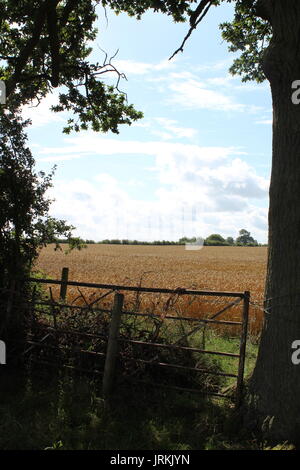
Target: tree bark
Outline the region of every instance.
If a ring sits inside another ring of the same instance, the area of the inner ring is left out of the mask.
[[[300,106],[292,103],[292,82],[300,79],[300,2],[296,0],[276,0],[273,4],[272,18],[273,38],[265,55],[263,67],[271,86],[273,105],[273,140],[272,169],[270,190],[268,266],[265,293],[265,318],[256,366],[249,387],[248,404],[251,411],[246,419],[256,417],[256,422],[264,432],[264,436],[278,442],[287,440],[300,444],[300,366],[292,364],[292,342],[300,338]]]

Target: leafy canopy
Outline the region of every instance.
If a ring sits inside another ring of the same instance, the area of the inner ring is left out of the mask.
[[[236,0],[234,20],[231,22],[226,22],[219,24],[222,31],[222,36],[226,41],[230,43],[229,52],[236,52],[241,51],[240,57],[236,58],[229,70],[233,75],[237,74],[242,75],[242,81],[254,80],[260,82],[265,81],[265,75],[262,68],[262,61],[264,52],[270,41],[272,34],[271,24],[266,20],[258,16],[257,2],[249,0]]]
[[[95,131],[118,133],[120,124],[129,124],[142,117],[142,113],[127,103],[126,95],[119,90],[119,80],[126,77],[113,66],[112,59],[106,59],[102,62],[91,63],[88,58],[92,50],[91,43],[95,40],[97,33],[95,26],[97,6],[109,7],[117,13],[124,12],[139,19],[149,9],[169,15],[176,22],[189,21],[190,29],[182,44],[176,52],[182,51],[185,42],[212,7],[218,7],[223,1],[231,4],[232,0],[179,0],[134,0],[55,0],[0,0],[0,78],[6,82],[8,106],[18,106],[36,99],[40,100],[55,88],[60,87],[59,104],[52,109],[57,112],[67,110],[74,114],[63,131],[67,132],[91,128]],[[261,63],[262,55],[271,37],[271,25],[258,10],[259,1],[237,0],[235,4],[235,14],[232,22],[220,24],[224,39],[230,42],[229,50],[233,52],[241,51],[241,56],[233,62],[230,72],[242,74],[244,80],[254,79],[260,81],[264,79]],[[113,85],[108,85],[103,82],[104,74],[114,74],[117,82]]]
[[[118,90],[118,81],[122,76],[107,59],[102,63],[89,63],[88,57],[92,49],[88,44],[96,38],[97,31],[94,25],[96,18],[95,8],[98,2],[87,0],[69,0],[65,1],[53,0],[24,0],[18,1],[0,0],[0,56],[2,60],[0,68],[0,79],[5,80],[8,105],[16,107],[35,99],[39,101],[56,87],[65,86],[59,97],[59,105],[53,108],[56,111],[68,110],[78,117],[69,120],[64,132],[77,131],[91,127],[95,131],[111,131],[117,133],[119,124],[128,124],[142,117],[142,113],[135,110],[133,106],[127,103],[126,95]],[[104,84],[100,78],[110,72],[116,74],[116,86]]]

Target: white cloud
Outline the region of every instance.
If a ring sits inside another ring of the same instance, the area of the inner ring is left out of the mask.
[[[250,92],[264,91],[268,90],[268,85],[264,84],[250,83],[246,83],[242,82],[238,76],[234,76],[229,74],[223,76],[206,78],[205,83],[210,86],[216,86],[219,88],[229,88],[233,91]]]
[[[169,88],[173,93],[167,102],[178,104],[184,108],[197,109],[210,109],[218,111],[222,111],[249,112],[254,113],[262,110],[262,108],[258,106],[244,104],[236,102],[235,98],[229,95],[227,89],[225,94],[221,89],[228,85],[229,78],[225,77],[223,78],[207,79],[203,81],[200,81],[193,79],[182,81],[174,81],[169,84]]]
[[[145,240],[164,239],[176,240],[183,236],[206,236],[212,233],[220,233],[224,236],[236,236],[241,228],[247,228],[253,236],[261,241],[265,241],[267,234],[267,215],[265,209],[259,209],[253,205],[246,203],[244,199],[237,196],[231,197],[220,197],[217,193],[214,200],[205,197],[205,192],[199,187],[199,197],[184,201],[175,190],[160,189],[156,194],[156,199],[152,201],[141,201],[130,197],[126,191],[120,188],[120,182],[108,175],[99,175],[93,182],[77,179],[70,181],[58,181],[51,195],[56,198],[51,210],[54,216],[65,219],[72,224],[77,227],[77,234],[85,238],[97,240],[108,238],[124,238]]]
[[[195,70],[201,72],[208,72],[212,71],[225,70],[229,68],[233,61],[232,56],[231,56],[224,60],[211,63],[198,65],[194,67]]]
[[[243,111],[246,107],[242,104],[236,103],[231,97],[213,89],[208,89],[206,83],[191,79],[186,81],[175,81],[169,84],[169,88],[173,93],[169,100],[172,103],[178,104],[185,108],[202,109],[210,109],[224,111]]]
[[[177,153],[190,158],[197,158],[204,161],[210,161],[219,160],[231,154],[244,154],[239,149],[232,147],[203,147],[191,144],[155,141],[127,141],[119,139],[111,139],[103,137],[91,132],[87,132],[79,136],[69,137],[64,138],[65,145],[60,147],[47,147],[39,151],[39,161],[57,161],[59,157],[65,159],[66,156],[69,159],[83,157],[90,155],[109,155],[118,154],[129,155],[136,154],[156,156],[160,156],[167,155],[171,153]]]
[[[234,77],[230,75],[227,75],[220,77],[206,78],[205,82],[209,85],[215,86],[219,88],[223,88],[228,87],[232,88],[234,86],[234,82],[237,80],[236,77]]]
[[[60,181],[55,185],[54,194],[57,200],[53,207],[53,214],[67,220],[78,228],[78,233],[85,238],[92,238],[98,240],[106,238],[177,239],[184,235],[194,235],[205,236],[216,231],[226,236],[236,236],[240,228],[247,228],[257,238],[262,241],[266,241],[266,210],[255,207],[256,199],[267,200],[268,181],[257,174],[251,166],[240,158],[243,153],[240,149],[223,147],[202,147],[195,145],[166,142],[144,142],[107,139],[91,134],[66,138],[67,146],[63,155],[63,148],[49,148],[44,151],[52,158],[59,156],[71,157],[78,156],[83,152],[87,159],[88,155],[119,154],[129,155],[134,153],[152,155],[154,160],[151,170],[159,186],[152,196],[152,200],[138,200],[130,196],[130,188],[137,187],[137,182],[132,178],[128,181],[117,180],[113,175],[101,173],[89,181],[78,178],[71,181]]]
[[[158,63],[149,63],[131,60],[129,59],[127,60],[115,60],[114,64],[118,70],[122,73],[133,75],[143,75],[148,74],[152,72],[158,72],[162,71],[169,70],[175,67],[175,61],[163,60]]]
[[[198,129],[193,128],[179,125],[178,121],[171,119],[163,117],[156,117],[152,118],[146,119],[141,122],[135,123],[131,126],[143,128],[148,130],[149,134],[155,135],[163,140],[169,140],[173,138],[180,139],[191,139],[197,136],[198,132]]]
[[[179,126],[176,120],[166,119],[168,118],[158,117],[160,118],[155,118],[156,122],[163,128],[167,131],[171,133],[171,137],[184,138],[192,138],[196,136],[198,134],[198,130],[194,128],[185,127]]]
[[[156,136],[163,140],[171,140],[174,136],[173,134],[159,130],[150,130],[151,134]]]
[[[39,161],[42,162],[60,162],[72,160],[81,158],[81,155],[71,154],[69,155],[54,155],[46,157],[39,158]]]
[[[189,204],[200,204],[203,212],[216,211],[241,211],[249,207],[249,201],[257,199],[266,199],[269,182],[268,180],[258,175],[253,168],[239,158],[230,158],[230,153],[225,157],[219,160],[209,160],[209,147],[206,152],[208,158],[204,159],[200,158],[196,155],[189,154],[184,156],[179,152],[170,152],[156,158],[156,164],[155,168],[161,185],[169,185],[169,199],[188,203]]]

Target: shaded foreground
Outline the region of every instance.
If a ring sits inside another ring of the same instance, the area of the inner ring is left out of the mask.
[[[0,448],[16,450],[22,449],[53,450],[237,450],[270,450],[263,433],[254,434],[240,428],[233,412],[233,404],[226,399],[208,398],[174,391],[119,383],[115,394],[109,406],[103,400],[99,378],[77,375],[53,369],[48,371],[43,367],[32,370],[28,367],[21,375],[19,370],[5,370],[0,379]],[[247,376],[253,370],[257,347],[250,342],[247,357]],[[220,337],[211,337],[210,341],[216,346],[233,348],[236,341]],[[276,449],[288,450],[293,447],[286,444],[279,444]],[[223,367],[230,369],[230,364],[223,363]]]
[[[1,380],[0,397],[5,406],[0,406],[1,425],[0,448],[40,449],[49,448],[74,449],[179,449],[262,449],[266,447],[264,433],[250,436],[234,422],[232,401],[226,399],[204,398],[185,393],[144,386],[133,386],[125,382],[117,385],[111,407],[104,406],[100,382],[97,378],[70,374],[64,372],[29,368],[20,378],[13,371]],[[84,250],[67,256],[48,247],[42,251],[35,269],[43,272],[42,276],[59,279],[62,266],[70,267],[70,280],[78,281],[159,287],[235,291],[250,290],[252,302],[250,313],[250,336],[247,348],[246,376],[251,376],[257,352],[257,335],[260,329],[262,317],[261,307],[266,261],[266,248],[206,247],[198,252],[188,252],[182,247],[116,246],[93,245]],[[238,337],[231,331],[225,332],[212,329],[206,338],[207,346],[219,350],[233,351],[238,343]],[[207,316],[205,304],[190,303],[186,305],[179,305],[180,314]],[[224,371],[232,373],[232,364],[225,357],[219,365]],[[77,290],[70,287],[66,301],[73,302],[78,296]],[[140,298],[129,298],[127,302],[140,301],[139,305],[144,306]],[[92,293],[83,293],[87,300]]]
[[[0,379],[0,448],[4,450],[118,450],[270,450],[263,432],[253,435],[241,428],[233,412],[233,405],[226,399],[206,399],[200,396],[160,389],[132,386],[124,384],[118,386],[114,397],[109,406],[105,405],[101,391],[101,382],[97,379],[54,370],[36,369],[31,372],[30,367],[21,374],[19,370],[5,370]],[[247,366],[248,375],[252,370],[256,353],[256,346],[249,343]],[[228,340],[220,337],[211,340],[222,348]],[[272,448],[288,451],[294,447],[284,443]]]
[[[258,449],[263,446],[259,439],[242,432],[235,434],[229,419],[234,406],[227,400],[205,399],[199,396],[167,390],[124,384],[118,385],[110,407],[104,405],[101,390],[101,380],[68,373],[35,368],[34,373],[29,369],[21,375],[15,371],[6,372],[1,378],[0,397],[0,412],[1,422],[0,449],[79,449],[90,450],[95,449],[174,450],[211,449]],[[249,357],[249,365],[253,364],[253,353]]]

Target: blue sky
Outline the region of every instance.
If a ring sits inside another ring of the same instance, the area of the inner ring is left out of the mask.
[[[94,44],[91,60],[102,61],[104,49],[110,57],[119,49],[113,63],[128,78],[119,85],[137,109],[144,112],[144,118],[131,126],[120,126],[120,135],[95,133],[90,131],[65,135],[61,131],[68,115],[49,112],[49,105],[57,102],[57,92],[50,95],[37,107],[24,110],[26,116],[31,117],[33,124],[29,132],[29,141],[39,170],[48,171],[56,163],[57,169],[51,194],[55,201],[52,205],[51,214],[67,220],[77,227],[77,235],[96,240],[107,238],[126,238],[143,240],[166,239],[176,240],[183,236],[206,236],[213,233],[236,237],[240,228],[247,228],[259,242],[267,242],[268,191],[271,160],[271,132],[272,106],[268,83],[242,83],[240,78],[229,76],[228,69],[234,57],[228,50],[228,45],[223,41],[218,27],[219,23],[232,18],[232,6],[227,4],[212,10],[187,43],[184,52],[177,55],[172,61],[167,60],[181,42],[187,31],[188,24],[176,24],[168,17],[161,14],[147,13],[140,22],[123,14],[118,16],[108,10],[106,20],[103,8],[98,9],[98,37]],[[111,74],[104,79],[111,84],[115,77]]]

